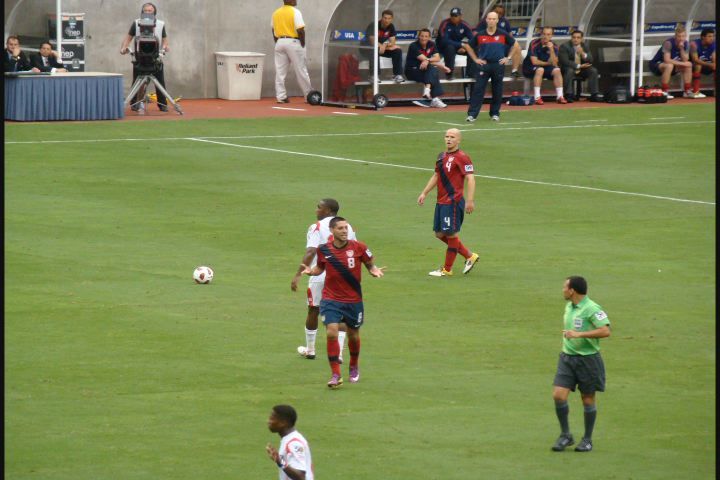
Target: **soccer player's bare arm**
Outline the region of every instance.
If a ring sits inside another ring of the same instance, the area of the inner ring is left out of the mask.
[[[385,266],[381,267],[377,267],[373,262],[372,260],[368,260],[368,261],[364,263],[369,273],[374,277],[380,277],[384,276],[384,271],[386,268]]]
[[[302,275],[307,265],[310,265],[315,257],[317,248],[313,247],[308,247],[301,261],[302,262],[297,271],[291,282],[291,291],[297,291],[298,281]]]
[[[434,188],[436,187],[438,179],[438,175],[436,171],[430,179],[418,198],[417,203],[422,206],[428,193]]]
[[[474,198],[476,183],[474,174],[469,174],[465,176],[467,184],[465,189],[466,193],[466,213],[470,214],[474,211],[475,207],[474,202]]]
[[[587,331],[563,330],[563,336],[566,338],[604,338],[609,337],[611,333],[609,324],[593,330]]]
[[[314,276],[321,275],[325,270],[324,266],[317,265],[311,268],[307,265],[301,264],[299,269],[302,269],[302,274],[305,274],[309,276]]]

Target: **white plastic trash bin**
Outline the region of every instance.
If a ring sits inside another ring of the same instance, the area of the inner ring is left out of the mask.
[[[253,52],[215,52],[217,68],[218,97],[222,99],[235,100],[256,100],[261,99],[262,77],[265,54]]]

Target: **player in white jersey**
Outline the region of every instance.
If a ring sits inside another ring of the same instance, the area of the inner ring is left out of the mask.
[[[317,257],[316,253],[319,246],[323,245],[330,241],[331,233],[329,227],[330,220],[338,215],[339,204],[335,199],[327,198],[319,201],[315,211],[318,221],[309,226],[307,234],[306,251],[301,261],[302,265],[307,265],[311,268],[317,264]],[[307,293],[308,312],[305,324],[306,345],[298,347],[297,352],[306,359],[315,359],[315,346],[318,323],[319,309],[325,278],[324,274],[310,277]],[[342,363],[342,354],[346,333],[346,326],[342,323],[341,330],[338,335],[338,341],[340,345],[340,354],[339,359]],[[301,266],[296,273],[291,282],[291,291],[297,291],[298,282],[305,267]],[[356,236],[351,226],[348,226],[349,230],[348,235],[348,240],[356,240]]]
[[[269,442],[266,447],[266,451],[271,460],[275,462],[279,468],[279,480],[314,480],[314,470],[311,453],[308,443],[304,436],[294,428],[297,418],[297,413],[291,405],[275,405],[268,420],[268,427],[271,432],[280,434],[281,440],[278,451]]]

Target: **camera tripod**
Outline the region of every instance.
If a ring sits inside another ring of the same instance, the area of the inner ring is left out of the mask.
[[[170,103],[178,114],[183,115],[184,113],[181,108],[163,86],[162,86],[153,73],[145,72],[147,73],[140,73],[133,84],[129,93],[124,102],[124,107],[127,107],[134,98],[136,94],[140,93],[140,100],[130,105],[133,107],[139,104],[141,114],[145,113],[145,106],[148,102],[147,86],[151,83],[155,84],[156,91],[160,92],[165,95],[167,103]],[[134,55],[134,52],[130,52]]]

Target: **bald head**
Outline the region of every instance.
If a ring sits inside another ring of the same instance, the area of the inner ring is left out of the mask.
[[[448,152],[452,152],[458,149],[461,139],[461,133],[459,129],[455,128],[452,128],[446,131],[445,138],[446,147]]]
[[[499,16],[496,12],[492,11],[493,12],[488,13],[486,18],[486,22],[490,30],[493,31],[497,25],[499,20]]]

